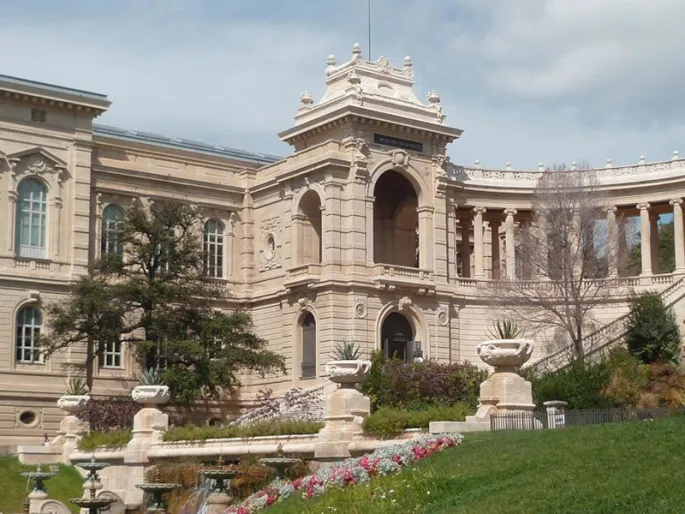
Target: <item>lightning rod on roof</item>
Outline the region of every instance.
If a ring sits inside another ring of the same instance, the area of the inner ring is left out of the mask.
[[[371,62],[371,0],[367,0],[368,16],[368,55],[367,59]]]

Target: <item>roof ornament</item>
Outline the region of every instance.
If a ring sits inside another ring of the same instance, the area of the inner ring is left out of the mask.
[[[573,162],[572,163],[571,170],[574,171],[576,171],[578,169],[577,164],[577,162],[575,161]]]
[[[510,162],[506,162],[505,167],[506,170],[512,170],[511,164]]]
[[[544,163],[540,162],[538,164],[538,171],[543,172],[545,171],[545,168]]]
[[[329,76],[336,70],[336,60],[334,55],[330,54],[327,59],[326,75]]]
[[[477,158],[474,162],[474,168],[481,168],[480,162]]]
[[[646,163],[645,156],[643,155],[641,155],[638,164],[640,165],[644,165]]]
[[[613,167],[612,160],[610,158],[606,160],[606,168],[611,168]]]
[[[357,57],[357,56],[361,57],[361,53],[362,53],[359,43],[354,43],[352,51],[353,55],[353,59]]]
[[[435,90],[431,90],[428,94],[427,97],[428,102],[433,106],[437,106],[440,102],[440,97],[436,92]]]
[[[309,109],[311,108],[313,103],[313,99],[311,95],[307,92],[305,91],[300,95],[300,99],[301,105],[300,109]]]
[[[678,150],[674,150],[673,153],[672,160],[678,160],[680,159],[679,152]]]

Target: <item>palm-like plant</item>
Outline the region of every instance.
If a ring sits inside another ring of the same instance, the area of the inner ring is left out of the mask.
[[[149,368],[143,372],[139,380],[140,385],[148,386],[153,385],[162,385],[162,378],[160,373],[158,369],[153,368]]]
[[[492,327],[487,333],[490,338],[495,339],[516,339],[524,335],[524,331],[514,321],[508,320],[499,320],[493,322]]]
[[[334,348],[333,353],[336,360],[358,360],[362,353],[360,347],[353,342],[349,342],[343,341],[342,343],[338,343],[336,347]]]
[[[88,394],[88,389],[86,381],[84,378],[72,376],[68,379],[65,390],[66,395],[75,396],[82,396]]]

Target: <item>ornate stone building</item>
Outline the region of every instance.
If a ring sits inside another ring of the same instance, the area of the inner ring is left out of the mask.
[[[335,343],[350,338],[368,350],[379,349],[407,357],[420,348],[425,357],[444,361],[478,361],[475,349],[495,315],[488,305],[487,281],[516,277],[515,230],[530,215],[530,197],[540,171],[491,170],[453,165],[446,156],[446,147],[463,132],[446,124],[439,96],[432,90],[424,103],[414,93],[412,60],[407,57],[398,69],[383,58],[367,62],[356,45],[350,59],[338,65],[332,55],[326,66],[326,93],[318,103],[304,92],[293,126],[279,134],[295,151],[282,158],[93,124],[111,106],[106,96],[0,75],[0,213],[0,309],[0,445],[34,442],[54,433],[62,416],[54,404],[64,388],[66,361],[81,362],[85,354],[74,349],[43,362],[34,348],[36,335],[45,330],[44,306],[65,297],[69,283],[103,252],[120,252],[115,235],[124,210],[132,202],[171,199],[200,205],[206,218],[203,237],[210,273],[226,287],[225,310],[244,307],[252,313],[257,333],[287,358],[288,375],[264,378],[245,377],[240,400],[246,402],[267,385],[278,393],[294,387],[309,388],[321,384],[323,368]],[[641,219],[642,274],[632,278],[615,262],[609,263],[613,299],[595,313],[597,332],[590,336],[602,343],[616,337],[629,289],[657,289],[677,308],[685,289],[681,288],[685,265],[682,202],[685,192],[685,163],[676,153],[669,161],[593,170],[614,204],[607,211],[607,224],[615,224],[617,215]],[[109,348],[97,364],[93,395],[126,394],[138,369],[124,344]],[[676,273],[659,273],[657,216],[674,215]],[[557,349],[543,342],[536,351],[539,358]],[[235,403],[218,409],[220,417],[233,415]]]

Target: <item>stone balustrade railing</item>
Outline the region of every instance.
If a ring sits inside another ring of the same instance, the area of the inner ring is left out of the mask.
[[[678,275],[672,274],[658,274],[660,275],[624,277],[611,277],[596,279],[589,279],[585,281],[588,287],[602,287],[606,284],[609,288],[635,288],[641,286],[667,285],[672,284]],[[476,290],[480,288],[491,289],[496,289],[512,282],[505,280],[479,279],[455,277],[451,282],[459,288]],[[522,289],[536,290],[545,287],[551,290],[554,288],[554,283],[550,281],[518,280],[518,278],[515,282],[517,288]]]
[[[628,182],[634,181],[636,176],[664,174],[681,174],[685,169],[685,159],[681,159],[678,153],[674,153],[672,160],[648,163],[640,161],[637,165],[619,166],[613,166],[610,162],[606,167],[583,170],[585,172],[594,174],[600,183]],[[504,169],[485,169],[478,166],[467,167],[449,163],[447,167],[447,175],[449,179],[459,182],[479,181],[516,183],[523,187],[533,187],[544,171],[544,166],[537,170],[515,170],[510,168]]]
[[[380,264],[375,267],[375,275],[382,277],[396,277],[401,279],[405,279],[419,281],[433,281],[433,273],[429,270],[411,267],[386,264]]]
[[[583,342],[583,355],[587,357],[603,352],[612,347],[624,337],[627,327],[628,315],[626,314],[605,325],[585,338]],[[552,371],[563,367],[572,361],[575,357],[572,344],[556,352],[539,360],[531,367],[537,372]],[[665,305],[672,306],[685,295],[685,277],[681,277],[673,282],[673,275],[669,275],[671,282],[655,282],[659,283],[672,283],[669,287],[660,293]],[[666,277],[665,275],[651,278]]]

